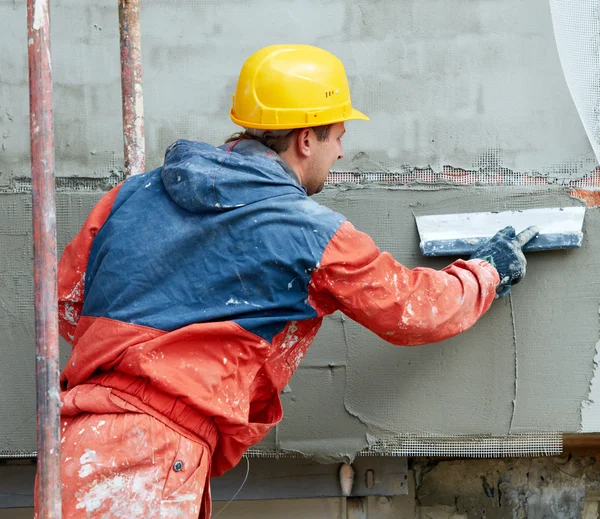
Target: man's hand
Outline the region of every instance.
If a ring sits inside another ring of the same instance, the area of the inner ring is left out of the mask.
[[[528,228],[517,235],[514,228],[509,226],[503,229],[476,250],[471,257],[471,259],[482,259],[488,262],[496,268],[500,277],[500,283],[497,288],[497,297],[504,297],[510,293],[512,285],[517,284],[525,276],[526,270],[526,260],[521,248],[539,234],[539,229],[533,226]]]

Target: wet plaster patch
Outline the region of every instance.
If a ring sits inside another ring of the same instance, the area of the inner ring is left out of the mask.
[[[344,340],[348,346],[347,379],[344,403],[347,410],[369,426],[369,432],[417,435],[506,435],[516,433],[549,431],[572,432],[580,431],[580,402],[587,397],[598,335],[598,303],[600,299],[600,283],[592,274],[600,261],[598,245],[594,237],[600,235],[599,211],[588,211],[583,249],[529,254],[528,276],[514,291],[512,299],[497,300],[489,312],[469,331],[444,343],[414,348],[401,348],[390,345],[355,323],[347,322]],[[421,266],[444,268],[452,259],[421,257],[413,215],[503,210],[581,205],[562,188],[478,188],[445,187],[436,189],[416,187],[355,189],[348,186],[327,189],[320,197],[321,202],[346,215],[359,229],[369,233],[378,245],[408,267]]]
[[[329,463],[341,460],[352,461],[358,452],[368,447],[366,435],[368,427],[346,411],[343,405],[343,398],[346,379],[346,370],[343,365],[334,367],[300,367],[290,383],[290,392],[282,394],[285,418],[278,427],[278,450],[303,454],[323,463]]]
[[[598,402],[590,388],[599,333],[600,282],[593,273],[598,272],[600,224],[598,209],[587,211],[584,246],[580,250],[530,254],[527,278],[514,289],[512,313],[509,299],[496,301],[490,311],[467,333],[439,344],[413,348],[394,347],[338,313],[328,318],[283,397],[286,418],[258,449],[268,452],[298,452],[324,460],[350,458],[368,445],[367,433],[373,442],[386,433],[420,436],[489,435],[543,431],[576,432],[582,430],[582,402]],[[421,257],[413,214],[424,214],[580,205],[561,188],[470,188],[413,186],[402,188],[340,186],[328,188],[316,199],[347,216],[358,228],[371,234],[377,244],[407,266],[445,267],[451,259]],[[9,366],[2,373],[3,403],[0,407],[0,442],[11,452],[35,451],[35,409],[33,354],[30,194],[0,195],[0,347]],[[102,193],[58,193],[57,204],[59,252],[78,230]],[[586,418],[586,432],[600,428]],[[586,409],[587,416],[596,415],[595,404]]]
[[[3,397],[0,406],[0,455],[29,454],[36,451],[35,369],[35,357],[32,273],[31,194],[0,194],[0,355],[4,359],[0,375],[0,385]],[[85,193],[58,193],[57,198],[57,212],[58,254],[79,230],[90,211],[104,193],[100,192]],[[61,365],[65,364],[70,347],[61,340]]]

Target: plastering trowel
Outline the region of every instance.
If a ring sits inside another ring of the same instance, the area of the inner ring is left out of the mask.
[[[582,247],[585,207],[531,209],[518,211],[468,213],[419,216],[415,216],[420,238],[420,248],[424,256],[467,256],[473,253],[476,248],[504,227],[511,226],[518,233],[531,226],[536,226],[540,231],[539,235],[524,246],[522,251],[527,252],[573,248]]]

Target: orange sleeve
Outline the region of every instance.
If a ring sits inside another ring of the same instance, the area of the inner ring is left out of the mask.
[[[120,184],[104,195],[90,213],[81,230],[65,248],[58,265],[58,305],[59,331],[62,337],[72,344],[75,335],[75,331],[82,311],[84,300],[85,276],[89,255],[94,238],[107,219],[111,211],[118,192],[122,184]]]
[[[399,263],[387,252],[381,253],[369,236],[356,230],[349,222],[344,222],[326,248],[319,268],[313,273],[312,284],[316,296],[322,298],[323,306],[334,306],[387,341],[397,345],[419,345],[441,341],[467,330],[488,310],[494,300],[499,279],[496,269],[484,260],[457,261],[440,271],[427,268],[408,269]]]

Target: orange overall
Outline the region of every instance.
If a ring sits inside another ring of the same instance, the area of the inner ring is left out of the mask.
[[[392,344],[410,346],[440,341],[466,330],[491,306],[499,280],[495,268],[483,260],[457,261],[442,271],[424,268],[408,269],[377,248],[369,236],[355,229],[344,217],[311,200],[278,156],[252,142],[233,143],[221,149],[180,140],[168,149],[163,167],[128,179],[103,197],[91,213],[80,232],[66,248],[59,264],[59,304],[61,333],[74,347],[62,375],[62,441],[63,515],[70,519],[210,517],[209,477],[219,475],[236,465],[249,447],[259,442],[283,416],[279,397],[314,338],[324,316],[340,310]]]

